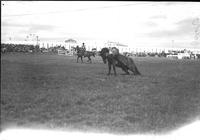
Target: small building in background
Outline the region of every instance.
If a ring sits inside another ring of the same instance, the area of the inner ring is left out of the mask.
[[[129,49],[128,45],[120,44],[122,43],[109,41],[107,42],[106,42],[104,46],[110,48],[115,47],[119,49],[119,53],[131,52],[130,51],[130,47]]]

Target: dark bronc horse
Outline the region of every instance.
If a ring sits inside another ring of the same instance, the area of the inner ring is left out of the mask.
[[[89,51],[87,51],[81,47],[77,46],[75,49],[77,53],[77,64],[80,57],[83,64],[83,57],[87,57],[88,59],[88,61],[86,61],[92,63],[92,61],[90,57],[92,56],[95,57],[95,52]]]
[[[110,75],[111,71],[111,66],[113,66],[113,70],[115,75],[116,75],[116,71],[115,66],[119,67],[128,75],[130,74],[128,70],[132,71],[134,75],[141,75],[136,66],[132,58],[128,57],[125,56],[120,54],[118,49],[114,47],[113,47],[111,51],[107,48],[103,48],[100,52],[100,56],[102,57],[104,63],[108,62],[108,74],[106,75]]]

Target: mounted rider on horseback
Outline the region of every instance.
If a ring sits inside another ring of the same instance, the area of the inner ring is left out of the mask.
[[[91,64],[92,62],[92,61],[90,57],[92,56],[95,57],[95,53],[94,52],[86,51],[85,42],[84,44],[83,42],[81,47],[77,46],[76,48],[77,54],[77,62],[78,64],[78,60],[80,57],[82,62],[83,62],[82,57],[88,57],[88,60]]]

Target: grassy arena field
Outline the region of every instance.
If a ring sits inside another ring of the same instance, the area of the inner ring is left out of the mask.
[[[32,54],[1,54],[1,130],[5,129],[9,127],[13,127],[42,128],[79,130],[86,131],[102,131],[116,133],[164,133],[173,130],[193,121],[195,119],[200,119],[200,60],[173,60],[162,58],[133,58],[142,76],[124,75],[121,69],[117,68],[117,76],[107,76],[107,65],[103,64],[99,57],[92,58],[93,64],[86,63],[86,58],[84,59],[85,63],[76,63],[76,58],[67,56]]]

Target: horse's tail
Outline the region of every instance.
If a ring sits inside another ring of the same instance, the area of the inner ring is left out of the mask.
[[[136,66],[135,67],[135,75],[141,75],[141,74],[138,70]]]
[[[129,58],[129,60],[131,61],[132,69],[133,73],[134,71],[134,75],[141,75],[141,74],[135,64],[132,58]]]

